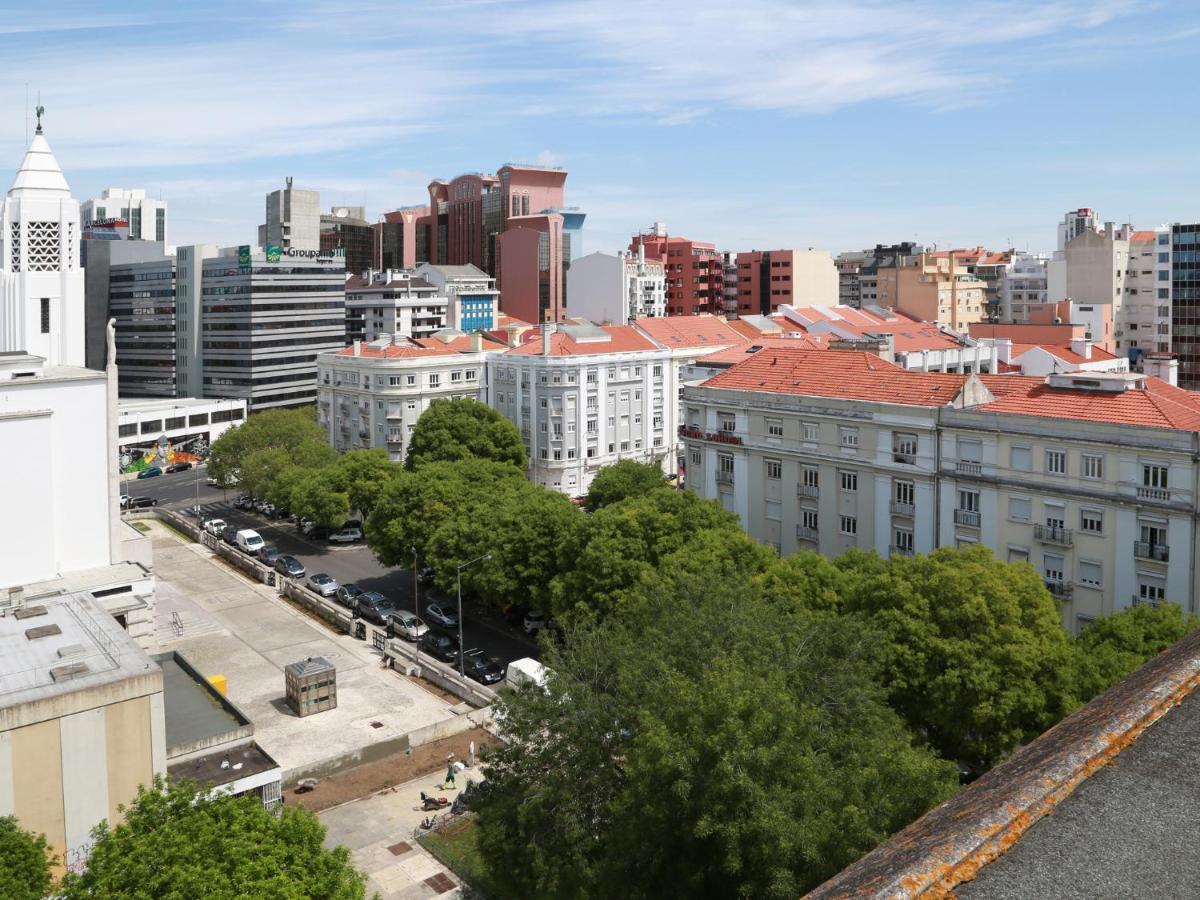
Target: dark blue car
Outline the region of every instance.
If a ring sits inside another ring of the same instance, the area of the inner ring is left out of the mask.
[[[157,466],[151,466],[138,473],[137,480],[159,476],[163,475],[163,470]]]

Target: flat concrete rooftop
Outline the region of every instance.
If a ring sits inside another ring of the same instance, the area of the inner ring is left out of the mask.
[[[167,653],[154,656],[163,671],[165,730],[168,759],[172,756],[172,749],[214,740],[227,736],[231,737],[251,724],[238,709],[226,700],[189,665],[181,662],[177,654]]]

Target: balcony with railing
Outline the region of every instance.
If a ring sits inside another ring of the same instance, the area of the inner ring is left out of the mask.
[[[796,526],[796,537],[801,540],[816,542],[818,541],[818,529],[800,525]]]
[[[1143,605],[1153,607],[1157,607],[1166,601],[1160,599],[1145,597],[1136,594],[1132,596],[1132,605],[1137,606]]]
[[[797,484],[797,496],[801,497],[814,498],[819,497],[819,485]]]
[[[909,557],[914,556],[914,549],[907,547],[900,547],[892,544],[889,548],[889,556],[905,556]]]
[[[1036,524],[1034,528],[1034,538],[1044,543],[1065,546],[1071,546],[1073,542],[1073,531],[1064,527]]]
[[[1162,501],[1169,501],[1171,498],[1171,492],[1168,488],[1163,488],[1143,486],[1137,486],[1137,497],[1139,500]]]
[[[893,453],[893,461],[896,463],[906,465],[916,465],[916,453],[905,452],[894,450]]]
[[[1044,580],[1046,587],[1053,596],[1060,599],[1069,599],[1073,593],[1073,585],[1071,582],[1059,579],[1052,579],[1048,578]]]
[[[1169,561],[1169,545],[1143,541],[1135,541],[1133,547],[1133,552],[1135,557],[1140,559],[1156,561],[1165,563]]]
[[[982,473],[982,464],[976,461],[960,460],[955,460],[955,472],[958,474],[972,476],[980,476]]]
[[[915,507],[913,503],[908,503],[893,499],[890,505],[891,511],[893,514],[911,518],[915,516]]]
[[[965,509],[954,509],[954,522],[957,524],[975,528],[979,528],[981,523],[981,515],[978,511],[974,511]]]
[[[716,480],[718,484],[727,484],[732,485],[734,482],[734,476],[732,472],[722,471],[716,471]]]

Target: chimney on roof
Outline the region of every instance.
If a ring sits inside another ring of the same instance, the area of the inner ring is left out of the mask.
[[[376,342],[381,349],[385,349],[393,344],[393,335],[389,333],[379,333]]]
[[[361,355],[361,340],[355,339],[353,342],[353,355],[357,357]]]
[[[1071,343],[1071,351],[1085,359],[1091,359],[1092,341],[1086,338],[1072,338]]]
[[[551,323],[545,322],[541,324],[542,348],[542,356],[550,356],[550,336],[555,332],[555,326]]]
[[[483,337],[479,332],[475,332],[470,335],[470,350],[473,352],[482,352],[483,348]]]
[[[1158,378],[1170,385],[1178,386],[1178,360],[1172,353],[1147,353],[1142,356],[1142,368],[1145,375]]]

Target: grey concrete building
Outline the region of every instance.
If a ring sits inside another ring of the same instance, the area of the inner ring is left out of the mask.
[[[292,177],[287,177],[285,189],[270,192],[266,197],[266,208],[265,223],[259,230],[259,244],[264,247],[277,246],[284,250],[319,251],[321,246],[320,237],[321,227],[320,192],[294,188]]]

